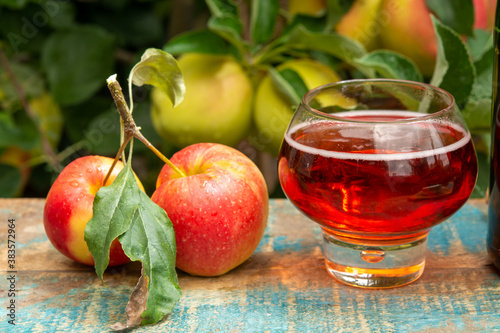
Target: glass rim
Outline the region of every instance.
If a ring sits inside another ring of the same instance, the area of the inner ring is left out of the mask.
[[[395,123],[395,124],[416,122],[436,117],[454,108],[455,106],[455,99],[453,95],[447,91],[439,87],[426,83],[414,81],[395,79],[378,78],[376,79],[357,79],[343,80],[322,85],[309,90],[304,95],[301,100],[301,104],[307,109],[307,111],[325,118],[346,122],[361,123],[374,123],[373,121],[359,120],[334,115],[334,113],[326,113],[310,106],[309,101],[315,96],[331,87],[349,84],[364,83],[387,83],[418,86],[435,91],[449,98],[449,102],[447,106],[436,112],[428,114],[422,113],[422,116],[409,118],[398,120],[389,120],[377,121],[377,123],[384,124],[388,124]],[[356,112],[347,110],[344,112]],[[407,110],[399,110],[402,111],[409,111]]]

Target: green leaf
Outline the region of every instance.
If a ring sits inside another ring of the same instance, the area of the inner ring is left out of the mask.
[[[242,38],[243,25],[238,15],[238,8],[234,1],[230,0],[206,0],[206,3],[209,8],[212,15],[208,21],[207,25],[209,29],[216,33],[235,47],[239,53],[239,57],[243,56],[246,50],[246,44]]]
[[[27,65],[12,62],[10,66],[28,99],[41,95],[46,89],[44,81],[40,74],[33,68]],[[7,102],[11,103],[16,102],[20,105],[19,96],[14,87],[9,76],[2,66],[0,66],[0,90],[3,96],[0,99],[3,102]]]
[[[309,15],[295,14],[293,19],[284,29],[281,35],[286,35],[291,32],[298,26],[303,26],[307,31],[316,32],[321,32],[325,31],[326,18],[324,16],[320,17],[310,16]]]
[[[44,25],[37,24],[38,20],[32,18],[38,19],[41,13],[45,13],[39,4],[31,3],[27,3],[25,7],[21,10],[9,9],[4,7],[0,7],[0,34],[2,37],[2,46],[7,54],[24,54],[26,51],[34,56],[29,59],[22,57],[23,61],[38,62],[41,48],[45,43],[51,31],[48,24]],[[51,21],[48,17],[46,21]],[[42,17],[45,22],[45,17]]]
[[[485,45],[482,51],[477,53],[475,62],[474,63],[476,75],[470,96],[462,112],[464,118],[470,131],[475,134],[482,133],[486,133],[490,131],[491,123],[492,98],[493,92],[492,78],[493,79],[494,64],[493,64],[495,52],[493,48],[493,42],[490,38],[491,46]]]
[[[252,1],[250,26],[251,36],[255,44],[262,44],[266,42],[273,36],[274,30],[278,15],[280,7],[278,0],[255,0]]]
[[[149,197],[141,191],[138,200],[138,206],[129,229],[119,239],[125,253],[133,261],[139,261],[143,264],[144,274],[147,278],[149,283],[149,294],[146,305],[146,310],[142,313],[143,325],[156,323],[166,315],[172,311],[175,305],[179,301],[181,294],[175,268],[176,249],[174,229],[164,209],[153,203]]]
[[[41,56],[42,64],[46,72],[51,92],[57,101],[63,105],[73,105],[81,102],[89,98],[97,92],[105,83],[101,77],[112,74],[114,63],[114,39],[112,35],[99,27],[81,26],[65,30],[57,31],[50,36],[43,47]]]
[[[474,134],[485,133],[490,131],[491,125],[491,109],[492,103],[491,98],[478,99],[480,100],[469,101],[463,109],[462,112],[463,117],[470,131]]]
[[[472,0],[426,0],[427,5],[432,12],[445,24],[460,34],[471,36],[473,35],[474,15],[474,8]]]
[[[294,31],[298,26],[302,26],[306,30],[312,32],[316,32],[320,33],[325,31],[326,18],[323,16],[317,17],[308,15],[296,14],[293,19],[283,30],[281,34],[281,38],[286,38],[288,34]]]
[[[296,106],[300,104],[302,97],[308,90],[308,89],[304,82],[298,73],[291,69],[285,69],[278,71],[271,66],[268,71],[273,82],[276,87],[291,104]]]
[[[353,59],[361,57],[366,54],[366,51],[362,45],[354,40],[335,33],[327,34],[312,32],[308,31],[303,26],[299,26],[291,33],[287,43],[296,48],[301,49],[313,49],[325,52],[333,55],[345,61],[352,62]]]
[[[209,29],[220,35],[223,38],[235,46],[242,55],[245,50],[245,43],[242,38],[242,33],[243,27],[241,22],[236,16],[230,15],[225,15],[223,16],[213,16],[209,19],[208,24]]]
[[[5,6],[14,9],[21,9],[25,7],[29,2],[36,2],[36,0],[0,0],[0,6]]]
[[[311,33],[317,33],[321,35],[324,29],[324,18],[318,18],[305,15],[295,15],[293,20],[286,26],[281,34],[277,38],[273,39],[268,43],[258,49],[253,58],[254,64],[263,64],[281,62],[283,61],[283,54],[299,49],[299,51],[309,53],[312,51],[319,51],[313,48],[308,48],[308,46],[302,46],[301,40],[304,36],[300,35]]]
[[[185,92],[185,86],[181,71],[174,57],[169,54],[168,53],[158,49],[150,48],[145,51],[141,58],[141,61],[134,66],[131,71],[129,77],[129,92],[132,97],[132,84],[139,86],[146,84],[152,85],[162,90],[170,99],[175,107],[183,100]]]
[[[337,24],[346,13],[347,13],[354,2],[354,0],[327,0],[327,22],[325,27],[325,31],[332,31]]]
[[[21,174],[19,169],[10,165],[0,164],[0,183],[2,184],[0,188],[0,198],[9,198],[15,196],[21,184]]]
[[[123,10],[129,5],[131,1],[129,0],[101,0],[99,2],[102,7],[102,8],[116,12],[122,11]]]
[[[493,34],[484,30],[480,29],[475,29],[474,36],[467,38],[467,45],[470,51],[472,57],[475,61],[483,57],[483,55],[491,49],[492,49],[494,45],[493,40]]]
[[[200,30],[196,31],[191,31],[180,34],[169,40],[167,44],[163,48],[164,51],[176,55],[187,53],[201,53],[221,55],[226,55],[230,54],[235,56],[237,55],[237,51],[234,46],[230,44],[218,34],[210,30]]]
[[[349,64],[356,66],[355,59],[360,58],[366,54],[365,48],[358,42],[350,38],[334,33],[318,33],[309,31],[302,26],[297,26],[289,35],[284,45],[289,48],[303,50],[315,50],[324,52],[334,56],[344,61]],[[368,76],[374,76],[373,70],[367,70],[364,68],[359,68]]]
[[[49,23],[51,27],[58,29],[62,29],[67,28],[72,26],[75,22],[76,11],[75,4],[71,2],[52,1],[48,1],[43,3],[42,5],[49,14],[50,18]]]
[[[308,52],[311,58],[312,58],[330,67],[336,71],[341,71],[344,64],[342,61],[335,57],[329,54],[319,51],[313,50],[309,52]],[[350,73],[353,74],[355,73]]]
[[[238,14],[238,9],[234,1],[228,0],[207,0],[205,1],[212,15],[217,16],[223,16],[227,14],[229,14],[237,16]]]
[[[36,147],[40,142],[38,130],[32,120],[27,115],[25,112],[17,112],[13,115],[6,112],[0,112],[0,147],[2,148],[14,145],[26,150],[30,150]]]
[[[458,34],[438,20],[433,16],[432,18],[437,37],[438,47],[438,52],[434,74],[430,82],[433,85],[438,86],[447,91],[453,95],[459,108],[463,107],[467,101],[471,93],[474,82],[475,73],[475,69],[472,63],[469,52],[461,38]]]
[[[144,4],[141,6],[132,6],[129,4],[122,9],[120,9],[119,14],[110,15],[110,11],[101,11],[97,10],[93,11],[91,15],[94,22],[114,35],[118,42],[116,43],[129,50],[132,46],[141,50],[152,45],[156,45],[159,41],[163,41],[164,35],[164,24],[159,16],[152,11],[149,7]]]
[[[400,54],[387,50],[377,50],[379,51],[374,51],[360,58],[355,60],[357,64],[371,68],[375,70],[383,77],[387,78],[409,80],[423,82],[423,77],[414,62]]]
[[[103,274],[109,263],[109,251],[112,241],[127,231],[131,224],[138,206],[139,189],[131,167],[128,162],[111,185],[100,188],[95,197],[93,205],[93,216],[88,222],[85,229],[85,240],[94,259],[96,273],[102,280]]]
[[[471,198],[485,198],[488,189],[490,172],[489,165],[489,154],[482,151],[477,151],[478,167],[478,176],[477,181],[472,194],[471,193]]]
[[[490,100],[492,99],[493,89],[493,83],[492,85],[494,67],[493,60],[494,60],[495,52],[493,48],[491,48],[479,59],[474,63],[475,68],[476,72],[476,76],[472,90],[469,100],[489,99]]]
[[[164,210],[153,202],[146,194],[139,189],[129,162],[119,174],[112,184],[99,190],[94,201],[94,215],[87,224],[85,232],[85,239],[93,256],[97,275],[102,279],[103,273],[109,262],[109,249],[112,242],[117,236],[125,253],[132,261],[141,261],[144,272],[138,285],[147,286],[147,299],[146,306],[136,309],[142,318],[142,324],[151,324],[157,322],[172,310],[180,298],[181,293],[178,284],[175,268],[176,249],[175,240],[175,235],[172,224]],[[140,287],[132,294],[129,304],[146,297]],[[129,328],[129,319],[123,327]],[[134,325],[139,323],[132,319]]]
[[[95,129],[89,127],[93,120],[107,113],[113,112],[115,115],[114,121],[118,121],[119,117],[114,106],[110,104],[110,100],[108,96],[97,96],[93,98],[76,105],[62,108],[63,118],[72,120],[64,122],[64,128],[65,134],[71,142],[77,142],[82,141],[85,145],[85,150],[92,151],[92,146],[99,145],[106,140],[115,132],[119,132],[119,123],[112,124],[110,119],[100,118]],[[111,156],[116,153],[116,145],[118,141],[114,141],[115,146]]]

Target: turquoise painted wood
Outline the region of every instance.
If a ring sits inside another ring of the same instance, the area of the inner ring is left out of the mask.
[[[267,230],[255,254],[245,263],[226,275],[215,278],[191,277],[179,271],[179,277],[183,295],[172,314],[157,325],[139,328],[136,332],[491,332],[500,331],[500,275],[492,266],[485,250],[486,221],[485,204],[481,201],[470,201],[454,216],[431,231],[425,272],[417,282],[401,288],[386,290],[361,290],[338,284],[327,275],[319,245],[320,229],[301,215],[285,200],[272,200]],[[109,330],[109,325],[125,319],[124,310],[129,296],[139,276],[140,267],[132,264],[110,270],[105,274],[105,287],[91,268],[74,263],[57,252],[46,238],[42,223],[43,199],[2,199],[0,203],[0,268],[2,275],[0,286],[0,332],[101,332]],[[7,221],[12,218],[16,219],[16,326],[8,324],[9,288],[7,258]]]

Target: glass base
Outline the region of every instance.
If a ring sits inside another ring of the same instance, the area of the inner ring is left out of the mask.
[[[427,234],[420,237],[411,239],[407,242],[389,243],[385,241],[370,241],[368,245],[348,242],[345,237],[337,237],[324,230],[323,235],[323,248],[327,272],[336,280],[350,286],[369,289],[379,289],[399,287],[410,283],[418,279],[424,271],[427,240]]]

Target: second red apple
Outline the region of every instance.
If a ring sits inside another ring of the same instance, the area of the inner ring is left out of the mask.
[[[266,184],[260,171],[250,159],[237,150],[221,144],[202,143],[189,146],[173,155],[171,161],[187,175],[183,178],[166,165],[158,177],[157,188],[152,197],[153,202],[164,208],[172,222],[175,230],[177,250],[176,266],[189,274],[203,276],[217,276],[225,273],[247,260],[256,249],[263,235],[268,215],[268,196]]]

